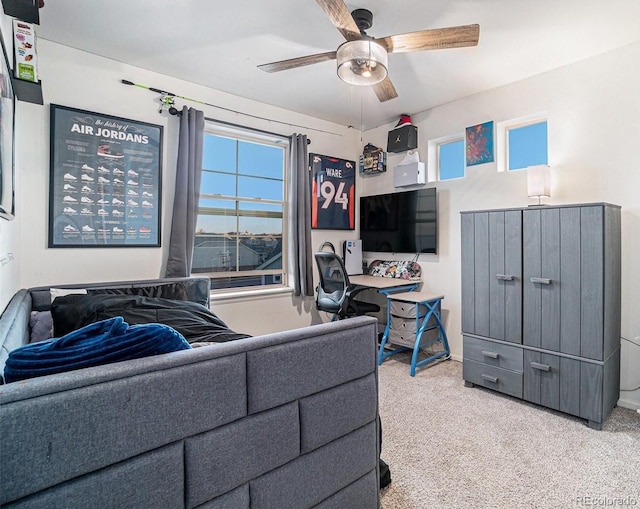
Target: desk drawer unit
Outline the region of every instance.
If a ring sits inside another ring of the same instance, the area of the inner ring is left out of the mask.
[[[411,318],[415,319],[416,316],[421,317],[426,315],[428,311],[426,305],[418,304],[407,302],[390,300],[390,315],[398,317]]]
[[[464,361],[471,360],[492,366],[519,372],[523,372],[523,352],[522,348],[512,346],[507,344],[503,344],[472,337],[463,336],[463,355]]]
[[[465,381],[510,395],[518,398],[522,398],[523,390],[523,376],[522,372],[517,372],[504,369],[474,361],[465,359],[463,363],[463,377]]]

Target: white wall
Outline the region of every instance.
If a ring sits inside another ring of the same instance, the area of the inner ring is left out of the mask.
[[[0,310],[4,310],[10,299],[20,287],[19,275],[20,273],[20,255],[19,234],[21,226],[21,218],[19,214],[16,219],[10,221],[0,218],[0,259],[11,256],[14,258],[0,267]],[[13,66],[12,22],[12,18],[0,11],[0,26],[3,41],[9,62],[9,65]],[[15,154],[16,164],[19,164],[19,154]],[[16,180],[19,180],[19,175],[16,173]],[[16,110],[20,106],[16,104]]]
[[[125,79],[238,111],[311,128],[307,130],[249,117],[198,104],[177,100],[180,109],[184,104],[204,110],[205,116],[289,135],[294,132],[304,132],[312,141],[309,151],[353,159],[357,157],[359,133],[345,127],[227,94],[180,80],[126,65],[44,40],[38,40],[38,50],[45,105],[19,103],[16,151],[21,155],[16,170],[20,180],[17,192],[18,218],[28,220],[20,231],[20,285],[24,287],[39,285],[149,278],[159,277],[163,272],[170,228],[170,206],[172,202],[177,148],[178,118],[158,113],[158,95],[137,87],[122,85],[120,79]],[[49,107],[51,103],[163,125],[164,129],[162,248],[47,248],[49,157]],[[321,318],[310,312],[313,307],[313,299],[299,300],[287,293],[265,299],[254,297],[216,302],[216,310],[236,330],[254,334],[307,325]],[[313,232],[313,246],[318,245],[335,232]],[[355,238],[355,232],[348,232],[347,238]]]
[[[547,111],[549,135],[549,162],[552,169],[552,197],[544,203],[556,204],[608,202],[622,206],[622,336],[640,344],[640,264],[637,259],[640,248],[640,173],[637,162],[637,148],[640,137],[640,102],[637,97],[640,86],[640,68],[634,64],[640,60],[640,43],[510,85],[472,96],[413,116],[413,121],[418,127],[420,161],[427,161],[427,140],[465,131],[465,127],[491,120],[498,122]],[[534,203],[526,197],[526,172],[497,173],[495,162],[467,168],[465,179],[436,182],[439,202],[439,255],[420,255],[426,290],[445,294],[444,307],[451,310],[448,327],[448,335],[454,357],[460,358],[462,353],[460,314],[460,211],[528,205]],[[621,388],[633,388],[640,386],[640,347],[623,340]],[[393,191],[392,169],[405,154],[390,155],[387,173],[363,179],[359,189],[362,195]],[[385,147],[387,132],[393,128],[392,124],[365,132],[363,142]],[[621,392],[621,404],[635,408],[640,408],[640,389],[632,392]]]

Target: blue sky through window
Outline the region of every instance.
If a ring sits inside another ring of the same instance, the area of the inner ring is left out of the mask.
[[[465,161],[464,140],[461,139],[439,145],[439,180],[445,180],[464,177],[465,165]]]
[[[216,208],[219,212],[214,215],[201,213],[198,217],[197,230],[213,233],[225,233],[237,230],[254,234],[282,234],[282,223],[283,203],[262,203],[239,201],[240,217],[239,225],[236,224],[236,200],[229,200],[208,198],[201,195],[219,195],[231,197],[284,201],[284,147],[273,146],[209,134],[205,134],[204,139],[200,207]]]
[[[508,170],[515,170],[522,169],[533,165],[548,164],[547,121],[528,125],[521,127],[513,128],[508,130],[508,153],[509,157],[508,166]]]

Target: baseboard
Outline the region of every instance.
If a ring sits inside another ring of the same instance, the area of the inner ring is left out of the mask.
[[[633,410],[640,411],[640,402],[624,399],[623,400],[622,398],[618,400],[617,405],[621,407],[626,408]]]

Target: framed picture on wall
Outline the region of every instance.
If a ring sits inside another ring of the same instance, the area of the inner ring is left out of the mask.
[[[159,247],[161,242],[161,226],[162,126],[51,104],[49,219],[49,247]]]
[[[466,166],[478,165],[488,163],[494,161],[493,121],[487,122],[466,128]]]
[[[315,154],[310,154],[310,163],[312,174],[312,197],[311,201],[312,229],[355,230],[355,181],[356,169],[355,162],[325,155]]]
[[[14,185],[14,123],[15,101],[11,78],[11,74],[1,32],[0,41],[2,45],[2,53],[0,67],[0,217],[10,220],[15,217]]]

